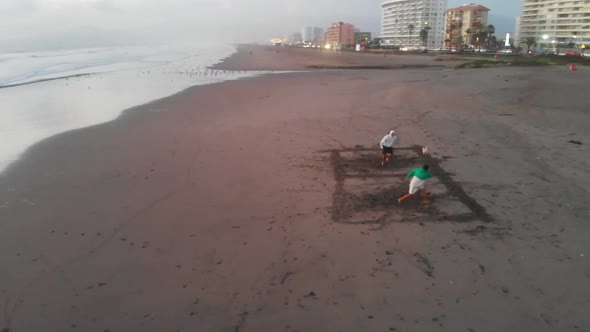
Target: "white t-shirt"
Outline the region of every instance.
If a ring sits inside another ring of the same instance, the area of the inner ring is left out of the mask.
[[[393,136],[391,135],[396,133],[393,131],[392,131],[381,140],[380,145],[381,149],[383,149],[383,147],[393,147],[393,145],[397,142],[398,138],[397,136]]]

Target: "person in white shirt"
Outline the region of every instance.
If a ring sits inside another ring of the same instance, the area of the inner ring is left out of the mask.
[[[398,140],[398,138],[394,130],[391,130],[389,134],[387,135],[381,140],[380,145],[382,152],[382,160],[381,165],[384,166],[387,162],[388,164],[390,160],[393,156],[394,152],[394,147],[393,149],[394,143],[395,145]]]

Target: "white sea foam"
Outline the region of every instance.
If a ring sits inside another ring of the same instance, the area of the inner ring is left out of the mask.
[[[249,76],[256,73],[242,73],[211,70],[207,68],[236,51],[233,46],[206,46],[197,48],[182,46],[161,48],[137,48],[91,49],[57,52],[0,54],[0,86],[23,85],[0,88],[0,172],[16,159],[31,145],[41,140],[62,132],[106,122],[118,117],[123,110],[174,94],[191,86],[214,83]]]

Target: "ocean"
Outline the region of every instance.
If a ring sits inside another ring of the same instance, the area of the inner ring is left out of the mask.
[[[110,121],[118,117],[123,110],[174,94],[192,86],[210,84],[254,75],[255,73],[220,71],[207,68],[234,53],[236,47],[225,45],[173,45],[164,47],[120,47],[37,52],[4,53],[0,55],[0,173],[4,170],[32,145],[46,138],[68,131]]]

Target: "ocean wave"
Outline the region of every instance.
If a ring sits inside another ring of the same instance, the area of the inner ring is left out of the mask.
[[[33,58],[26,54],[5,54],[1,56],[0,71],[4,82],[13,81],[0,89],[0,104],[2,108],[0,115],[0,173],[19,158],[30,146],[46,138],[67,131],[110,121],[118,117],[123,110],[174,94],[192,86],[219,82],[251,76],[256,73],[239,73],[210,69],[210,67],[235,52],[235,47],[226,45],[196,49],[192,48],[180,49],[163,48],[159,50],[147,49],[142,52],[117,49],[89,53],[85,51],[65,53],[43,58]],[[13,71],[7,74],[2,70],[9,68]]]
[[[167,64],[176,61],[181,61],[194,55],[189,53],[167,49],[137,48],[111,48],[107,49],[88,49],[72,51],[28,53],[12,53],[0,55],[0,87],[17,86],[28,83],[42,82],[53,79],[57,79],[77,75],[97,73],[104,73],[128,69],[134,69]]]

